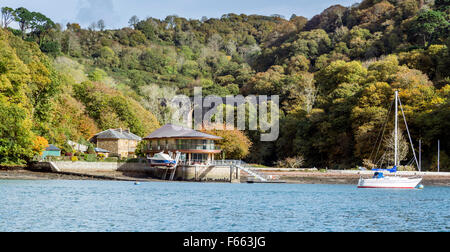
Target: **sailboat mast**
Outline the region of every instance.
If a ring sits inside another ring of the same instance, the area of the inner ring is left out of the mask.
[[[419,171],[420,173],[421,171],[422,165],[421,150],[422,152],[421,147],[421,138],[419,141],[419,169],[418,167]]]
[[[438,140],[438,156],[437,167],[439,173],[440,171],[440,140]]]
[[[394,166],[397,166],[398,164],[398,93],[399,95],[398,91],[395,91],[395,122],[394,139],[395,143],[394,158]]]

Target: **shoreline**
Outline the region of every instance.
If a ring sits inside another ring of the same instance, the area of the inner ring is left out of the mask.
[[[356,173],[348,172],[333,171],[323,172],[297,172],[294,171],[290,172],[284,172],[266,171],[265,174],[270,175],[276,175],[280,177],[280,180],[286,181],[287,183],[306,184],[351,184],[356,185],[358,181],[361,176],[366,177],[370,177],[372,176],[365,173],[355,172]],[[445,176],[438,174],[428,174],[422,174],[423,181],[420,183],[426,186],[446,186],[450,187],[450,176]],[[410,177],[415,175],[405,175]]]
[[[83,180],[116,181],[145,182],[170,182],[170,181],[152,178],[142,173],[105,172],[58,172],[33,171],[22,167],[5,168],[3,166],[0,170],[0,180]],[[289,184],[346,184],[353,185],[357,184],[360,174],[352,173],[326,172],[306,172],[290,171],[286,172],[274,171],[264,171],[263,173],[267,175],[272,175],[279,176],[279,179]],[[426,186],[450,186],[450,176],[432,175],[428,174],[423,176],[423,180],[422,184]],[[240,183],[246,183],[247,179],[247,176],[242,176]]]
[[[132,176],[124,174],[120,172],[92,172],[88,173],[66,172],[57,172],[35,171],[24,168],[17,168],[13,169],[0,169],[0,180],[78,180],[119,181],[157,182],[162,180],[155,179],[146,177],[142,174],[137,173]]]

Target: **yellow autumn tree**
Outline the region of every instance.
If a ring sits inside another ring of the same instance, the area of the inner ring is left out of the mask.
[[[225,129],[231,127],[225,127],[225,125],[214,125],[214,127],[208,127],[213,129],[203,129],[202,132],[213,135],[218,136],[223,138],[216,143],[221,147],[221,148],[224,155],[226,159],[234,159],[239,160],[245,158],[249,153],[250,148],[252,145],[252,143],[245,133],[235,128],[231,130]]]
[[[43,151],[49,146],[48,140],[43,137],[39,136],[36,136],[33,141],[33,146],[32,150],[37,154],[42,155]]]
[[[31,108],[29,100],[26,95],[28,88],[28,84],[30,80],[29,70],[16,54],[16,50],[10,46],[9,41],[10,34],[0,28],[0,164],[21,164],[26,162],[31,156],[32,136],[31,129],[32,125],[31,114]]]

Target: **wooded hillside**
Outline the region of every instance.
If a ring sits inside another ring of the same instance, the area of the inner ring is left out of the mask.
[[[388,154],[383,155],[393,128],[392,123],[385,124],[395,90],[399,90],[412,136],[417,147],[418,138],[423,140],[423,166],[427,169],[436,169],[437,139],[441,139],[441,168],[450,169],[449,151],[450,105],[450,0],[366,0],[352,7],[332,6],[310,20],[294,15],[288,20],[278,15],[268,16],[227,14],[219,18],[195,20],[174,16],[162,20],[151,18],[140,21],[137,16],[130,18],[130,26],[119,30],[106,30],[102,20],[85,29],[74,23],[65,25],[55,24],[43,15],[23,9],[2,8],[3,27],[0,36],[0,162],[16,162],[30,158],[29,143],[37,136],[43,136],[51,142],[62,144],[65,139],[85,140],[96,131],[116,127],[129,127],[134,132],[142,136],[168,121],[170,111],[159,103],[157,97],[169,98],[177,94],[191,94],[194,87],[203,86],[204,95],[213,94],[221,96],[243,94],[280,95],[281,108],[280,137],[276,142],[259,142],[259,132],[246,132],[253,143],[246,161],[271,165],[277,161],[302,156],[306,166],[348,169],[390,158]],[[382,129],[385,129],[382,151],[373,150]],[[410,151],[401,163],[406,163],[413,157]],[[10,23],[19,23],[20,30],[12,29]]]

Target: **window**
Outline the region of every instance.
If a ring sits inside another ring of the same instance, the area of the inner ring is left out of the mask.
[[[192,156],[192,161],[195,162],[202,163],[207,161],[208,159],[208,154],[201,154],[193,153]]]

